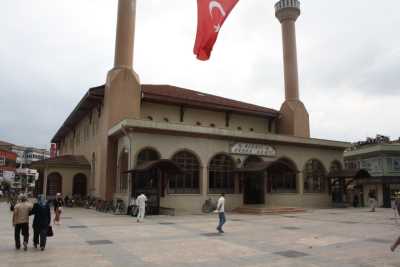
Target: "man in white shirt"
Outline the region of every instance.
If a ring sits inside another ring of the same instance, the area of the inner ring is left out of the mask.
[[[225,202],[224,193],[221,193],[221,195],[219,199],[218,198],[217,210],[216,210],[219,216],[219,223],[216,229],[217,229],[219,233],[224,233],[224,230],[223,232],[222,228],[226,221],[224,209]]]
[[[138,207],[137,222],[139,223],[144,218],[145,214],[145,207],[147,199],[147,197],[142,193],[137,197],[136,202],[136,204]]]

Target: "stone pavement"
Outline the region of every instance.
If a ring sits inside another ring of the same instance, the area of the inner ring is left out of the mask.
[[[217,215],[157,216],[147,217],[144,223],[138,224],[132,217],[99,213],[93,210],[79,209],[65,209],[61,226],[54,226],[55,236],[48,239],[48,245],[45,251],[35,250],[31,244],[27,252],[14,250],[14,247],[10,213],[6,204],[0,202],[0,266],[20,267],[24,266],[35,267],[60,266],[58,267],[87,266],[105,267],[112,266],[144,266],[151,267],[164,266],[191,267],[238,266],[242,267],[281,266],[309,267],[314,266],[381,266],[400,267],[400,250],[394,253],[389,250],[390,245],[400,232],[400,220],[397,226],[391,209],[380,209],[375,213],[371,213],[364,209],[337,209],[315,210],[300,214],[267,216],[227,214],[228,221],[225,227],[226,233],[222,235],[215,234]]]

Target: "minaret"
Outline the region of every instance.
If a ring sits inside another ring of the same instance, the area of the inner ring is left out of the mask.
[[[133,69],[134,47],[136,7],[136,0],[118,0],[118,10],[115,51],[114,68],[108,72],[105,93],[105,105],[110,109],[108,121],[109,127],[110,128],[124,119],[131,118],[139,118],[140,112],[141,92],[139,78]]]
[[[140,119],[141,97],[141,88],[139,78],[133,69],[134,47],[136,6],[136,0],[118,0],[118,10],[114,66],[108,73],[105,87],[105,91],[103,112],[104,116],[103,121],[103,130],[105,134],[102,139],[101,150],[101,161],[100,186],[101,194],[110,200],[115,190],[116,169],[117,149],[117,140],[106,135],[111,128],[125,119]]]
[[[297,58],[295,23],[300,14],[300,2],[297,0],[281,0],[275,4],[275,15],[281,23],[282,31],[284,69],[285,91],[285,101],[282,105],[280,110],[281,116],[278,122],[278,132],[282,134],[292,135],[306,138],[310,137],[309,120],[308,113],[304,105],[299,98],[299,88]]]

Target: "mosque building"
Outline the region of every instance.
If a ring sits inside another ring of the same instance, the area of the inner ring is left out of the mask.
[[[332,169],[340,169],[343,165],[343,153],[349,143],[311,138],[308,112],[299,97],[295,23],[300,14],[300,4],[298,0],[280,0],[275,6],[277,18],[281,24],[282,30],[285,92],[285,99],[279,111],[269,108],[233,100],[171,85],[142,84],[133,66],[133,54],[135,27],[136,0],[119,0],[114,68],[109,71],[105,84],[94,88],[90,88],[50,141],[57,144],[58,156],[35,163],[41,174],[38,190],[44,192],[51,199],[58,191],[65,195],[89,195],[104,199],[122,199],[126,203],[140,192],[144,192],[149,198],[149,204],[156,214],[161,207],[182,211],[200,211],[203,204],[209,198],[217,198],[220,193],[225,193],[227,210],[231,210],[244,205],[257,204],[273,207],[327,207],[331,205],[330,184],[326,174]]]

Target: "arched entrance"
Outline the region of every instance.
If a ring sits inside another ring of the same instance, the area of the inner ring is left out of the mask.
[[[58,193],[62,193],[62,176],[58,173],[54,172],[54,173],[49,174],[47,178],[47,197],[50,198],[55,198],[56,194]]]
[[[160,196],[159,189],[160,185],[159,178],[160,175],[158,170],[156,168],[152,168],[142,172],[132,173],[133,177],[132,182],[132,197],[136,198],[140,193],[144,193],[148,199],[146,207],[146,214],[158,214],[159,210]],[[160,159],[159,153],[155,150],[151,148],[145,148],[138,153],[136,163],[136,168],[144,166],[148,163],[156,161]]]
[[[244,200],[244,204],[265,204],[265,172],[261,171],[251,171],[243,174],[244,196],[243,194]],[[252,165],[255,165],[263,162],[262,158],[255,156],[249,156],[246,160],[243,165],[244,168],[251,168]]]
[[[87,178],[85,174],[79,173],[80,174],[76,174],[73,179],[73,195],[76,196],[80,196],[82,197],[87,195]]]
[[[155,149],[147,148],[141,151],[137,156],[136,165],[134,169],[128,171],[132,176],[132,197],[137,197],[140,193],[144,193],[147,197],[146,212],[148,214],[159,214],[160,206],[160,197],[164,196],[168,182],[168,177],[176,177],[177,175],[181,175],[189,174],[183,178],[186,181],[193,181],[188,178],[194,177],[192,175],[193,168],[187,168],[189,164],[184,164],[185,169],[187,172],[185,173],[180,166],[180,165],[172,160],[166,159],[160,159],[160,155]]]

